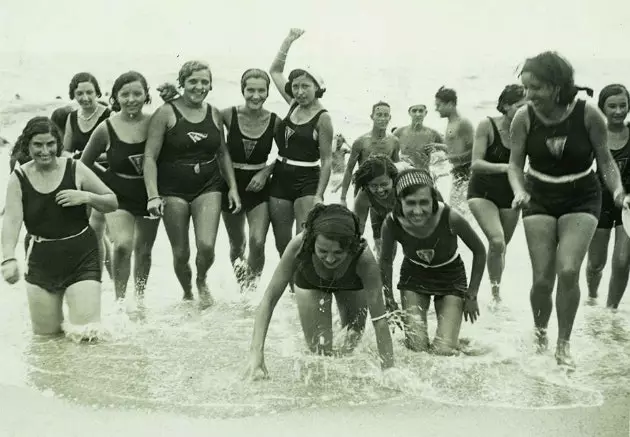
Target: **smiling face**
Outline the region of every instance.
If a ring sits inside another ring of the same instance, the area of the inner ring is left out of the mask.
[[[96,107],[97,101],[97,95],[96,90],[93,83],[88,81],[89,82],[80,82],[74,91],[74,97],[78,104],[85,110],[92,110]]]
[[[144,87],[140,81],[135,81],[123,85],[117,93],[116,99],[120,105],[122,111],[131,116],[135,116],[141,112],[145,103],[147,96]]]
[[[44,166],[49,165],[56,159],[59,146],[55,137],[50,133],[34,134],[29,143],[29,153],[35,164]]]
[[[433,198],[431,188],[427,186],[423,186],[411,193],[403,197],[401,201],[402,212],[405,219],[410,223],[417,226],[422,226],[426,224],[433,215]]]
[[[314,245],[314,251],[315,255],[322,263],[325,267],[332,270],[341,265],[349,255],[348,251],[343,249],[338,241],[329,239],[322,235],[317,235]]]
[[[212,84],[210,71],[206,69],[201,69],[194,72],[184,80],[183,87],[183,96],[187,101],[196,106],[201,105],[207,96],[211,88]]]
[[[604,103],[603,111],[606,117],[609,126],[619,126],[623,125],[628,114],[629,110],[629,103],[626,93],[620,93],[622,94],[613,95],[607,98]]]
[[[245,101],[247,107],[252,110],[260,110],[268,97],[268,89],[266,79],[253,77],[248,79],[247,79],[243,90],[243,94]]]
[[[526,99],[531,102],[533,106],[540,111],[547,112],[554,107],[556,101],[557,91],[552,85],[541,81],[534,74],[527,72],[523,72],[521,76],[521,80],[526,92]]]
[[[371,180],[367,185],[368,190],[376,197],[380,199],[384,199],[388,198],[393,188],[393,181],[388,175],[384,174],[376,177]]]

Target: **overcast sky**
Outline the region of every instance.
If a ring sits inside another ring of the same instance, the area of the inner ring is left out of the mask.
[[[628,42],[630,38],[630,0],[444,0],[318,0],[312,1],[290,0],[173,0],[169,1],[135,0],[0,0],[0,50],[34,52],[40,51],[158,53],[204,54],[238,53],[238,56],[268,59],[290,27],[304,27],[310,36],[301,43],[306,51],[313,54],[325,53],[337,57],[348,53],[369,54],[379,58],[443,54],[447,56],[482,54],[515,53],[518,58],[546,48],[558,49],[569,57],[598,55],[630,57]]]

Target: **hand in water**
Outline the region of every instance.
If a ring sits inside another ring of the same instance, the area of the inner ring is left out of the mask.
[[[89,200],[89,196],[86,192],[78,190],[63,190],[58,193],[55,198],[58,204],[63,207],[69,207],[82,205],[87,204]]]
[[[298,39],[304,34],[305,30],[298,28],[292,28],[289,33],[288,37],[286,38],[292,42]]]
[[[256,173],[252,178],[250,182],[246,188],[246,191],[253,192],[258,192],[264,187],[268,179],[269,173],[264,169]]]
[[[523,207],[528,205],[530,201],[530,196],[527,192],[523,191],[515,193],[514,198],[512,204],[512,208],[516,209],[523,208]]]
[[[249,359],[243,376],[245,380],[255,381],[265,379],[269,379],[268,371],[264,362],[264,356],[261,354],[252,354]]]
[[[164,102],[168,102],[176,99],[179,95],[179,93],[176,86],[170,83],[166,82],[157,87],[160,96]]]
[[[466,296],[464,300],[464,304],[463,313],[465,321],[470,321],[473,325],[478,318],[480,314],[479,308],[476,296],[474,298]]]
[[[17,260],[11,260],[4,263],[1,267],[2,275],[5,281],[10,284],[14,284],[20,279],[20,274],[18,265]]]
[[[158,197],[155,198],[150,200],[147,204],[147,212],[148,210],[150,216],[155,217],[161,217],[163,214],[163,210],[164,206],[162,198]]]

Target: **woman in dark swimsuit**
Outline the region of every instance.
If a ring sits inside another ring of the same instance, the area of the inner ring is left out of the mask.
[[[284,74],[284,66],[289,48],[305,31],[298,29],[292,29],[281,46],[279,51],[270,68],[270,75],[279,92],[290,106],[289,112],[276,133],[276,141],[279,151],[279,155],[275,163],[270,188],[270,217],[278,253],[282,255],[293,234],[292,230],[294,219],[296,232],[301,232],[304,223],[309,212],[315,204],[323,203],[324,193],[328,184],[332,167],[332,150],[333,130],[331,117],[319,101],[325,91],[323,81],[314,73],[301,69],[292,70],[287,78]]]
[[[606,306],[613,309],[617,308],[626,289],[630,272],[630,239],[623,227],[621,218],[622,208],[615,204],[614,200],[608,191],[604,190],[604,181],[601,170],[598,165],[598,173],[602,187],[602,207],[597,229],[589,247],[586,273],[590,303],[594,303],[608,255],[608,246],[612,229],[615,228],[615,240],[612,258],[611,275]],[[598,105],[606,117],[608,130],[608,147],[620,172],[623,185],[626,192],[630,189],[630,127],[625,122],[630,106],[630,96],[627,89],[623,85],[613,84],[605,87],[599,94]]]
[[[213,300],[207,285],[207,273],[214,262],[216,237],[221,213],[222,195],[226,178],[229,188],[227,195],[230,210],[236,214],[241,208],[232,162],[225,143],[221,111],[204,102],[212,86],[212,76],[208,64],[197,61],[188,61],[181,67],[179,74],[179,84],[183,91],[180,97],[161,106],[153,115],[150,122],[144,158],[144,178],[148,196],[147,210],[152,215],[161,216],[172,248],[175,273],[184,291],[184,299],[192,300],[192,271],[189,263],[190,253],[189,230],[192,218],[196,239],[197,254],[196,259],[196,283],[202,308],[212,305]]]
[[[254,288],[265,264],[265,244],[270,221],[269,216],[269,178],[274,167],[266,164],[273,145],[274,134],[280,122],[275,113],[267,111],[263,106],[268,96],[270,81],[269,74],[259,69],[249,69],[241,76],[241,89],[245,102],[242,106],[228,108],[222,111],[224,124],[228,131],[227,138],[227,147],[231,157],[242,206],[240,213],[234,213],[229,209],[227,192],[224,196],[223,219],[230,242],[230,256],[239,284],[244,288]],[[249,251],[246,262],[244,259],[246,243],[248,243]],[[249,238],[245,233],[245,219],[247,219]]]
[[[150,100],[147,81],[140,73],[132,71],[123,74],[115,80],[111,94],[112,107],[117,113],[97,127],[90,139],[81,157],[81,161],[92,168],[97,158],[103,154],[107,157],[108,170],[103,177],[104,182],[117,194],[119,209],[106,215],[106,220],[113,246],[112,259],[112,270],[115,289],[117,299],[124,299],[131,269],[131,254],[135,254],[134,277],[136,296],[141,299],[144,295],[146,284],[151,267],[151,253],[156,237],[159,224],[159,217],[150,217],[147,211],[147,196],[142,172],[145,144],[147,139],[150,116],[143,112],[143,108]]]
[[[386,216],[393,210],[396,200],[393,185],[398,172],[397,168],[391,159],[385,155],[378,154],[369,156],[359,167],[353,177],[355,186],[358,190],[353,206],[354,212],[359,219],[361,232],[363,234],[369,213],[374,241],[375,243],[377,256],[380,256],[381,242],[381,229]]]
[[[267,371],[264,360],[264,345],[269,325],[275,306],[293,277],[295,281],[295,292],[301,324],[309,348],[312,352],[328,355],[332,354],[332,318],[331,307],[333,294],[338,306],[342,325],[347,328],[347,336],[341,352],[348,353],[352,351],[361,337],[369,310],[374,325],[381,364],[385,369],[393,366],[393,347],[382,296],[382,285],[376,260],[359,233],[358,218],[343,205],[316,205],[310,212],[303,231],[292,239],[281,258],[257,311],[249,360],[246,374],[251,377],[267,377]]]
[[[513,235],[518,221],[519,211],[512,208],[513,194],[507,175],[510,152],[509,145],[509,130],[511,122],[518,108],[524,104],[525,93],[522,85],[509,85],[504,88],[498,100],[497,110],[503,115],[499,117],[489,117],[481,121],[476,131],[472,153],[471,178],[469,182],[467,196],[470,209],[489,242],[487,264],[492,294],[496,303],[500,302],[500,284],[504,266],[506,247]]]
[[[607,146],[607,132],[606,121],[597,107],[583,100],[575,99],[579,90],[587,90],[592,95],[592,90],[574,85],[574,69],[567,60],[554,52],[545,52],[525,61],[520,75],[529,103],[517,111],[511,126],[511,151],[508,175],[514,194],[513,207],[523,208],[523,222],[532,265],[533,281],[530,295],[539,352],[548,348],[547,328],[553,307],[552,300],[553,288],[557,278],[556,310],[558,318],[558,336],[555,357],[558,364],[573,368],[575,364],[571,355],[569,342],[580,299],[579,277],[580,269],[597,226],[601,208],[601,186],[591,167],[595,159],[616,204],[626,208],[630,201],[623,187],[619,171]],[[526,178],[523,171],[526,158],[529,158],[529,169]]]

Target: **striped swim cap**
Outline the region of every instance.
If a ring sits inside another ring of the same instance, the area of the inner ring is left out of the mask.
[[[397,197],[401,195],[399,194],[405,189],[411,186],[427,186],[433,188],[434,186],[434,182],[429,172],[422,170],[413,168],[413,169],[404,170],[400,172],[396,180],[395,188]]]

